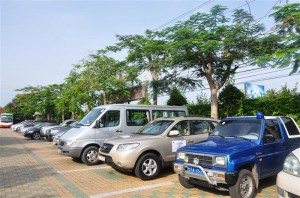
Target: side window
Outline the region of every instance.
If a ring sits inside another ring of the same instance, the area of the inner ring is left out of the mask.
[[[201,134],[211,132],[209,131],[213,131],[212,130],[209,123],[207,121],[201,120],[195,120],[191,121],[191,127],[192,131],[191,129],[193,135]]]
[[[189,131],[188,121],[181,121],[179,122],[174,126],[172,130],[178,130],[180,134],[181,135],[183,136],[190,135],[190,129]]]
[[[282,119],[289,135],[291,136],[296,135],[300,135],[300,133],[297,126],[295,125],[294,121],[290,118],[286,117],[282,117]]]
[[[184,111],[180,111],[164,110],[154,110],[152,111],[153,115],[152,116],[153,120],[161,117],[169,118],[172,117],[176,117],[185,116],[186,114],[186,112]]]
[[[265,134],[272,134],[274,136],[275,140],[282,139],[281,134],[279,128],[278,121],[274,119],[271,120],[271,119],[267,120],[266,121],[266,125]]]
[[[148,110],[127,110],[126,113],[126,118],[127,126],[142,126],[148,123],[150,118],[150,114]]]
[[[103,127],[111,127],[118,126],[120,122],[120,111],[116,110],[110,110],[112,111],[107,111],[102,117],[102,121]]]

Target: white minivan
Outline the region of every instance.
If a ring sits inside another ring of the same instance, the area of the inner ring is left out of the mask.
[[[69,156],[76,159],[81,159],[86,165],[94,165],[98,163],[98,151],[103,141],[113,137],[127,135],[137,131],[138,129],[154,119],[162,117],[173,117],[186,116],[188,112],[186,107],[176,106],[163,106],[141,105],[119,104],[113,104],[109,105],[105,105],[99,106],[91,110],[83,119],[78,122],[77,127],[70,129],[68,132],[61,136],[58,144],[61,154]]]

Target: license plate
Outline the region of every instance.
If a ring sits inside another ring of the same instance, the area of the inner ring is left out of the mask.
[[[98,157],[99,160],[105,162],[105,157],[100,155]]]
[[[200,168],[188,166],[186,170],[188,172],[198,175],[203,175],[203,174]]]

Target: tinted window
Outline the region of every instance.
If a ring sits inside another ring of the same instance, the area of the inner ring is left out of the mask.
[[[126,113],[126,118],[127,126],[142,126],[148,123],[150,118],[150,114],[148,110],[127,110]]]
[[[192,134],[194,135],[206,133],[210,132],[212,129],[211,130],[211,125],[207,122],[209,121],[199,120],[193,120],[192,122],[191,120],[191,124]]]
[[[177,123],[172,129],[173,130],[178,130],[180,134],[180,135],[187,136],[185,135],[190,135],[190,133],[188,125],[188,121],[181,121]]]
[[[157,119],[158,118],[163,117],[167,118],[174,117],[186,116],[186,112],[184,111],[179,111],[173,110],[175,111],[169,110],[154,110],[152,111],[153,115],[152,114],[153,119]]]
[[[111,127],[118,126],[120,122],[120,111],[116,110],[110,110],[112,111],[108,111],[102,116],[101,121],[102,119],[102,127]]]
[[[282,117],[282,119],[284,123],[289,135],[299,135],[300,133],[297,127],[293,121],[293,120],[287,117]]]
[[[270,120],[271,119],[267,120],[266,121],[266,125],[265,134],[271,134],[273,135],[275,139],[281,139],[281,135],[278,124],[278,121],[274,119]]]

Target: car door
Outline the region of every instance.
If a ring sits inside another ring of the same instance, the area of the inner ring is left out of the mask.
[[[122,134],[122,130],[120,129],[121,123],[121,121],[120,110],[107,110],[103,115],[100,120],[101,120],[100,128],[98,130],[97,128],[95,129],[96,135],[96,139],[102,141],[105,139],[110,138],[114,136],[119,136],[117,135]]]
[[[260,173],[261,178],[263,178],[275,175],[281,170],[282,170],[286,151],[286,146],[279,127],[277,119],[267,119],[266,121],[263,141],[262,150],[260,154],[261,154],[258,158]],[[273,138],[269,139],[270,134]]]
[[[175,160],[176,152],[178,149],[184,146],[194,143],[195,139],[191,134],[190,122],[187,120],[182,120],[184,121],[180,121],[174,125],[170,131],[174,130],[178,130],[179,131],[179,135],[170,137],[171,136],[166,137],[166,141],[164,141],[165,152],[166,158],[165,156],[165,161],[173,161]]]

